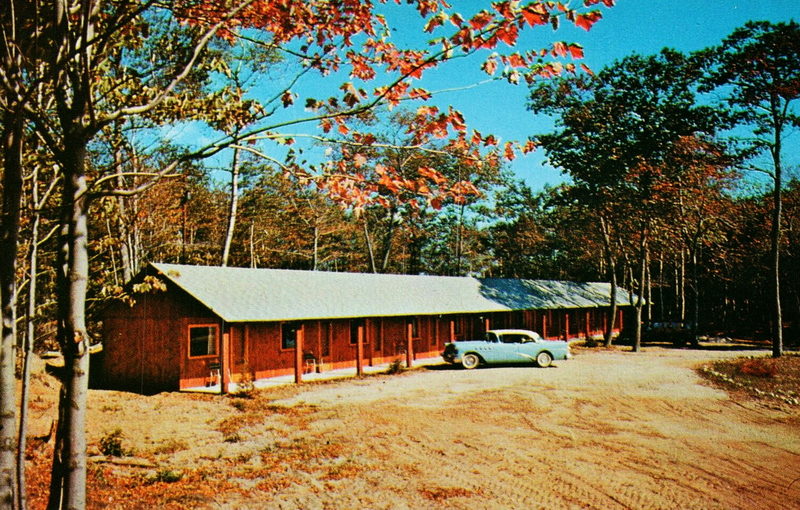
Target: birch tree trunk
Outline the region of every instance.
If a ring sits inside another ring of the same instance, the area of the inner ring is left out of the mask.
[[[35,322],[37,295],[38,273],[39,230],[41,218],[40,210],[46,201],[47,197],[40,201],[38,189],[39,169],[35,166],[31,179],[32,185],[31,193],[32,209],[32,217],[29,262],[29,280],[28,299],[26,317],[26,328],[24,344],[22,378],[20,403],[19,434],[17,446],[17,505],[20,510],[27,508],[27,498],[25,468],[25,453],[27,445],[26,439],[30,376],[30,361],[33,351],[35,336]]]
[[[16,442],[16,399],[15,358],[14,351],[16,332],[15,321],[16,293],[16,262],[18,251],[18,233],[20,222],[20,203],[22,191],[22,165],[23,131],[22,117],[9,112],[3,118],[4,126],[2,146],[4,160],[3,179],[2,223],[0,221],[0,320],[2,324],[0,328],[0,509],[13,508],[15,501],[16,459],[15,450]]]
[[[693,300],[691,333],[692,337],[692,346],[697,347],[699,344],[698,338],[699,334],[699,305],[700,295],[698,269],[699,231],[698,234],[693,238],[691,254],[692,272],[692,294]]]
[[[240,152],[238,148],[234,148],[233,157],[231,165],[231,184],[230,201],[228,219],[226,233],[223,245],[221,266],[225,267],[228,265],[231,247],[237,219],[238,201],[238,195],[239,165]]]
[[[119,247],[120,263],[122,271],[122,282],[126,283],[131,280],[133,273],[133,264],[131,254],[131,238],[128,226],[128,213],[125,197],[119,196],[116,197],[117,209],[117,233],[119,240]],[[115,165],[121,173],[122,159],[119,149],[114,152]],[[121,189],[125,188],[124,179],[122,175],[117,175],[117,186]]]
[[[86,142],[78,139],[66,146],[71,148],[66,152],[63,165],[64,185],[62,199],[63,213],[62,238],[60,244],[57,288],[63,299],[59,300],[59,341],[64,359],[64,379],[59,414],[63,421],[59,426],[57,442],[61,458],[58,466],[54,461],[53,484],[60,486],[60,498],[51,493],[50,508],[59,500],[58,508],[83,509],[86,505],[86,414],[89,372],[89,338],[86,330],[85,307],[89,269],[88,246],[88,202],[85,170]]]
[[[365,214],[362,218],[364,237],[365,235],[365,242],[367,250],[368,259],[370,267],[372,273],[377,273],[377,269],[375,261],[374,251],[372,239],[369,229],[367,219]]]
[[[644,302],[644,296],[646,289],[646,264],[649,257],[648,252],[649,250],[647,240],[648,227],[644,226],[641,233],[639,261],[640,263],[638,283],[638,293],[635,304],[635,309],[636,319],[633,351],[638,353],[641,349],[642,333],[642,314]]]

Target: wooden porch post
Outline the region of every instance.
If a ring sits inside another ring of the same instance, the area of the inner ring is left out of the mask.
[[[411,368],[413,363],[413,324],[409,321],[406,326],[407,345],[406,348],[406,364],[407,368]]]
[[[567,341],[569,337],[569,325],[570,327],[569,321],[570,315],[568,310],[564,310],[564,318],[565,322],[564,329],[564,340]]]
[[[357,376],[363,376],[364,334],[365,325],[359,324],[357,326],[357,357],[356,362]]]
[[[220,392],[223,394],[228,393],[230,378],[230,332],[223,332],[222,338],[220,358]]]
[[[548,317],[547,313],[542,313],[542,332],[541,334],[542,338],[547,338],[547,325],[548,327],[547,321],[548,323],[547,318]]]
[[[585,337],[588,341],[591,335],[591,312],[588,310],[586,310],[585,315]]]
[[[364,345],[366,349],[366,361],[370,367],[374,366],[375,338],[376,327],[373,319],[366,319],[364,329]]]
[[[454,343],[455,339],[455,321],[454,319],[449,321],[449,341]]]
[[[301,325],[296,332],[296,338],[295,342],[296,346],[295,351],[295,383],[302,383],[303,367],[303,359],[304,329]]]
[[[491,329],[490,326],[490,318],[488,317],[487,316],[484,320],[484,332],[488,331]]]

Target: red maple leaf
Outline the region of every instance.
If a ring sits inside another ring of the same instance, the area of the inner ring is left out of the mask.
[[[584,14],[576,14],[574,21],[575,25],[589,31],[594,24],[602,18],[602,14],[598,11],[594,11]]]
[[[572,58],[575,59],[582,59],[584,56],[584,51],[582,45],[575,43],[571,43],[573,44],[568,45],[568,49]]]
[[[550,16],[542,4],[534,4],[525,7],[522,11],[522,15],[526,22],[531,26],[543,25],[548,23]]]
[[[484,28],[488,23],[492,21],[493,15],[486,11],[481,11],[472,18],[469,22],[473,29],[480,30]]]
[[[567,46],[564,42],[558,41],[553,43],[552,47],[552,51],[553,55],[560,57],[566,56],[567,52]]]

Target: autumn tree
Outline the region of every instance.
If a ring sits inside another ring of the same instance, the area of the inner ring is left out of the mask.
[[[602,266],[603,260],[595,256],[601,249],[596,242],[594,217],[582,204],[574,200],[570,193],[571,187],[565,184],[536,193],[522,181],[510,181],[495,192],[494,206],[488,213],[493,220],[486,233],[487,243],[496,262],[494,274],[501,277],[572,280],[588,281],[600,279],[607,275]]]
[[[447,217],[454,234],[450,248],[439,253],[452,263],[441,264],[437,271],[445,271],[449,274],[461,274],[467,209],[486,196],[490,188],[500,180],[501,150],[493,137],[484,137],[477,133],[470,139],[462,132],[447,140],[442,139],[450,129],[443,117],[427,131],[417,132],[414,127],[426,121],[431,112],[427,107],[415,112],[403,110],[393,112],[385,123],[376,118],[366,119],[365,128],[377,123],[377,131],[366,133],[363,128],[358,136],[368,144],[341,144],[324,176],[324,187],[331,199],[345,205],[358,204],[353,208],[354,219],[360,223],[369,266],[365,270],[372,272],[410,272],[431,271],[422,259],[432,241],[431,230],[440,219]],[[404,263],[394,259],[399,250],[398,239],[405,237],[402,247]],[[342,172],[342,167],[349,168],[349,172]]]
[[[17,503],[18,490],[15,490],[16,468],[15,444],[16,412],[15,356],[17,283],[16,278],[23,176],[22,164],[25,138],[25,125],[23,113],[34,90],[24,80],[25,73],[32,71],[25,67],[25,53],[31,51],[30,42],[19,39],[24,28],[11,23],[12,16],[5,7],[0,12],[0,21],[3,25],[3,32],[0,38],[0,60],[3,71],[0,75],[0,114],[2,121],[0,129],[0,157],[2,163],[2,208],[0,222],[0,504],[5,508],[10,508]],[[29,21],[28,16],[23,16],[24,21]]]
[[[557,131],[537,137],[551,163],[563,169],[573,180],[576,199],[588,205],[595,212],[614,300],[617,263],[615,245],[627,246],[621,255],[637,259],[635,275],[629,263],[631,284],[637,283],[637,294],[634,348],[638,349],[641,338],[641,318],[649,243],[663,216],[662,208],[670,206],[668,182],[675,178],[668,167],[667,154],[681,137],[702,133],[713,134],[717,126],[710,108],[698,106],[695,97],[699,68],[682,54],[667,49],[652,57],[631,56],[604,68],[594,76],[586,75],[537,84],[532,88],[530,109],[535,112],[556,115]]]
[[[361,239],[358,227],[347,219],[345,210],[328,199],[313,186],[304,184],[283,174],[280,169],[261,168],[253,173],[254,182],[244,190],[241,199],[241,228],[236,236],[232,249],[232,262],[239,266],[316,270],[338,270],[355,271],[364,269],[362,245],[356,240]]]
[[[796,22],[783,23],[757,22],[753,21],[736,30],[718,46],[705,54],[709,61],[708,73],[705,79],[707,90],[718,88],[724,97],[725,108],[729,109],[736,124],[750,130],[751,136],[745,143],[751,156],[768,153],[771,163],[769,168],[756,168],[771,175],[773,186],[771,229],[771,279],[773,309],[772,328],[774,332],[772,351],[774,357],[782,356],[783,349],[783,322],[781,300],[781,272],[780,268],[782,229],[782,190],[784,183],[784,143],[789,127],[800,125],[796,102],[800,97],[800,25]]]

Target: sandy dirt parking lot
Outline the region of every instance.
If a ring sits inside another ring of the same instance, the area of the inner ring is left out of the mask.
[[[360,509],[481,508],[783,509],[800,507],[800,412],[797,407],[771,408],[760,403],[735,399],[703,382],[692,368],[705,361],[753,352],[649,349],[637,354],[618,351],[584,351],[552,368],[496,367],[468,371],[445,366],[418,369],[404,374],[262,390],[258,399],[269,401],[268,411],[254,419],[230,398],[167,394],[146,397],[114,392],[92,392],[90,441],[95,442],[113,426],[122,426],[128,445],[163,467],[202,469],[224,480],[229,489],[194,503],[200,508]]]

